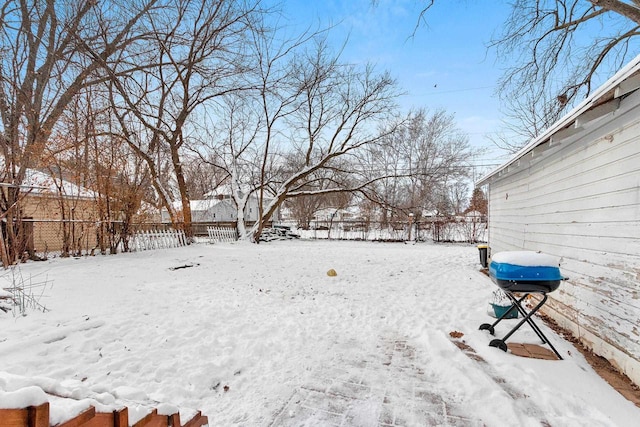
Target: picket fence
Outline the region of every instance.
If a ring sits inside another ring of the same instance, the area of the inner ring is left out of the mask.
[[[136,233],[131,240],[130,245],[130,249],[133,251],[142,251],[156,249],[163,249],[184,246],[188,243],[184,231],[180,230],[158,230],[156,231],[141,231]]]
[[[239,237],[236,229],[232,227],[207,227],[207,231],[210,243],[214,243],[229,242],[237,241]]]

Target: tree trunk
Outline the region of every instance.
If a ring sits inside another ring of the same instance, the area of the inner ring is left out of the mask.
[[[178,147],[175,143],[171,145],[171,156],[175,174],[181,199],[183,219],[184,229],[188,244],[193,242],[192,216],[190,205],[190,198],[188,193],[188,189],[178,151]]]

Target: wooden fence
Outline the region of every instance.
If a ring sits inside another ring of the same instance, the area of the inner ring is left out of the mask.
[[[209,238],[210,243],[223,242],[232,242],[238,240],[238,234],[236,229],[232,227],[221,227],[218,226],[214,227],[207,227],[207,231]]]
[[[155,408],[141,419],[130,425],[127,407],[111,412],[97,412],[96,407],[90,406],[89,408],[71,419],[59,423],[54,427],[173,427],[198,427],[208,424],[208,418],[198,411],[192,418],[183,424],[180,419],[180,414],[176,413],[169,415],[160,415]],[[50,427],[49,402],[43,404],[20,409],[0,409],[0,425],[4,427]]]
[[[130,243],[130,250],[135,251],[141,251],[155,249],[163,249],[184,246],[187,244],[187,239],[183,230],[174,230],[139,231],[133,236]]]

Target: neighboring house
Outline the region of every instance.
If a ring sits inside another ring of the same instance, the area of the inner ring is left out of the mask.
[[[218,195],[202,200],[194,200],[190,201],[191,212],[192,216],[192,223],[216,223],[223,222],[225,223],[237,221],[237,208],[231,197],[227,195]],[[251,196],[245,209],[245,223],[255,223],[259,218],[259,214],[258,198]],[[161,218],[163,223],[170,223],[170,218],[166,209],[161,209]],[[179,202],[174,202],[174,208],[180,213],[183,205]],[[277,210],[272,217],[275,221],[279,216],[279,210]],[[265,201],[265,205],[271,201],[269,199]]]
[[[455,215],[452,219],[458,222],[473,223],[477,223],[486,222],[486,215],[484,215],[480,212],[475,210],[471,210],[463,214]],[[446,217],[442,217],[443,219],[447,219]]]
[[[512,250],[536,250],[561,257],[561,272],[570,279],[549,295],[551,300],[545,306],[547,314],[572,333],[597,354],[606,358],[636,383],[640,383],[640,55],[568,114],[518,152],[512,159],[481,179],[477,184],[488,187],[489,212],[488,216],[489,232],[488,241],[491,253]]]
[[[435,210],[423,210],[421,213],[421,218],[424,220],[434,221],[435,220],[439,217],[438,212]]]
[[[331,222],[332,221],[338,222],[359,219],[359,211],[355,208],[341,208],[330,207],[317,210],[314,214],[313,221]]]
[[[41,253],[45,252],[57,252],[62,251],[64,236],[62,219],[67,223],[67,239],[72,239],[76,246],[90,248],[95,246],[96,239],[95,222],[98,218],[96,207],[96,194],[92,191],[64,180],[56,179],[46,173],[34,170],[28,170],[23,187],[25,192],[21,204],[24,220],[28,227],[29,240],[28,245],[29,251]]]

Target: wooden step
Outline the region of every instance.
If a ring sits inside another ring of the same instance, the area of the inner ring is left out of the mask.
[[[128,407],[105,413],[96,412],[96,408],[92,406],[75,417],[54,426],[49,424],[49,403],[47,402],[41,405],[18,409],[0,409],[0,420],[2,420],[2,427],[198,427],[208,424],[208,418],[199,411],[189,420],[182,424],[180,418],[180,414],[176,413],[169,415],[159,415],[155,409],[131,426],[128,422]]]

